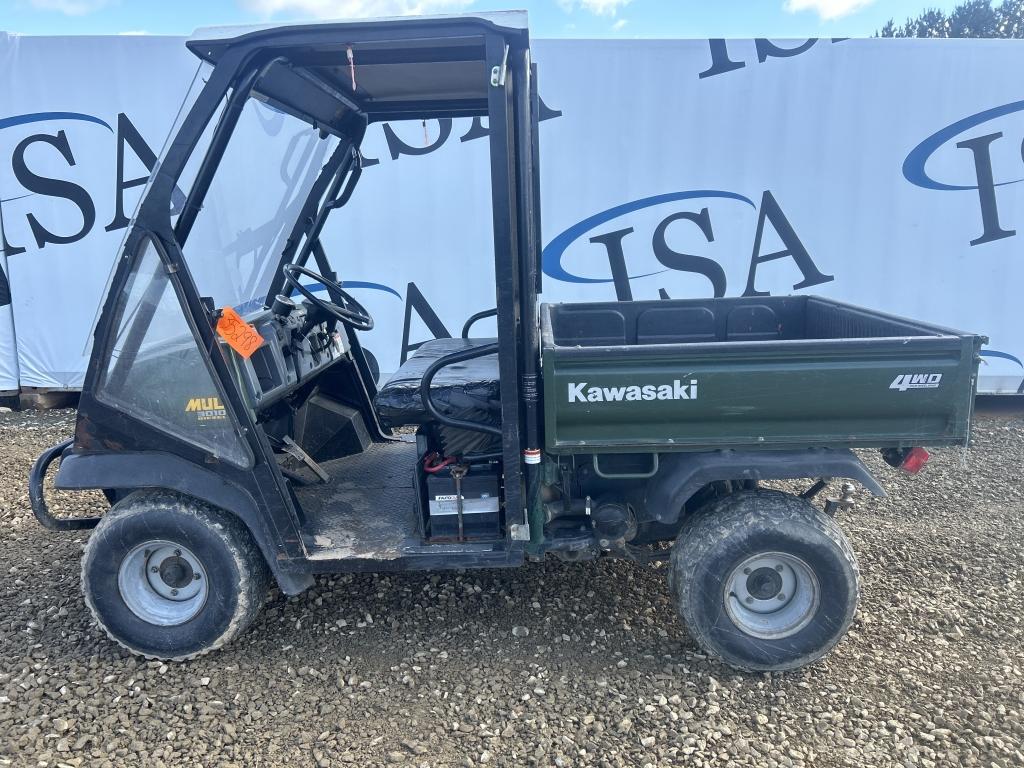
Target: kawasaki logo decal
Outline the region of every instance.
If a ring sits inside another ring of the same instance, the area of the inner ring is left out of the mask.
[[[889,386],[890,390],[906,391],[910,389],[938,388],[943,374],[938,373],[932,373],[930,374],[903,374],[896,376]]]
[[[599,402],[673,400],[697,400],[697,380],[691,380],[686,384],[677,379],[670,384],[652,385],[633,385],[613,387],[589,386],[587,382],[576,383],[572,382],[568,383],[568,403],[582,402],[594,403]]]

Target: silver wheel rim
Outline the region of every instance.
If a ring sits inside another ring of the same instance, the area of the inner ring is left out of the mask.
[[[159,626],[172,626],[182,624],[195,617],[206,602],[208,591],[208,577],[202,562],[189,549],[173,542],[164,540],[151,540],[138,545],[123,558],[118,570],[118,587],[122,598],[130,611],[145,622]]]
[[[811,621],[819,605],[820,591],[818,581],[812,569],[800,558],[780,552],[765,552],[746,558],[735,567],[726,580],[724,600],[727,613],[737,627],[745,634],[761,639],[781,639],[797,633]]]

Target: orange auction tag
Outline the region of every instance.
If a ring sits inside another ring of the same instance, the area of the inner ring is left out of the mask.
[[[217,322],[216,331],[240,356],[247,359],[264,343],[264,339],[254,326],[244,321],[237,311],[230,307],[226,307],[221,310],[221,315]]]

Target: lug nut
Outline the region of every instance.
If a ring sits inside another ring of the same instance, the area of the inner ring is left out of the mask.
[[[783,571],[783,567],[781,564],[777,564],[774,569],[778,572],[782,572]]]
[[[195,573],[193,578],[197,581],[201,579],[201,574],[197,573]]]
[[[753,602],[754,600],[754,598],[750,596],[748,596],[745,600],[745,602],[749,604]]]
[[[177,557],[181,557],[182,552],[181,551],[180,549],[175,549],[174,551],[174,555]]]
[[[751,574],[751,570],[749,567],[745,567],[743,570],[743,572],[746,576],[747,575]]]
[[[786,597],[784,593],[779,593],[777,597],[777,599],[781,601],[785,600]]]
[[[157,573],[159,572],[159,568],[155,566],[152,566],[150,570],[151,570],[152,573]]]
[[[173,596],[177,596],[179,594],[179,590],[177,589],[172,589],[171,591],[171,595]]]

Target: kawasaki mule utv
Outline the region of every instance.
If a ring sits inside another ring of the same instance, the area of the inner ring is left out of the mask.
[[[41,455],[30,479],[32,507],[42,524],[60,530],[94,527],[83,558],[82,589],[95,619],[118,644],[150,658],[186,659],[220,647],[242,633],[262,606],[271,579],[289,596],[302,592],[320,572],[511,567],[541,558],[667,560],[671,595],[690,634],[706,651],[747,670],[786,670],[814,661],[841,640],[859,600],[856,560],[832,513],[849,504],[849,492],[820,509],[811,500],[833,478],[854,479],[878,496],[883,490],[851,449],[876,446],[892,465],[916,470],[927,456],[921,445],[964,445],[968,439],[981,338],[809,296],[538,305],[540,233],[537,79],[523,13],[264,28],[187,43],[210,66],[207,80],[165,149],[126,237],[98,323],[73,438]],[[362,174],[361,141],[374,122],[476,116],[488,119],[496,310],[497,338],[442,338],[425,343],[380,387],[358,337],[375,322],[336,274],[321,236],[326,218],[348,202]],[[70,519],[50,514],[42,494],[46,468],[59,457],[58,489],[102,489],[112,506],[100,518]],[[305,130],[302,150],[275,131],[263,132],[267,146],[232,141],[251,119],[288,120]],[[759,480],[808,478],[801,496],[761,488]],[[284,204],[273,195],[282,181],[274,135],[291,151]],[[221,190],[245,201],[229,214],[209,201]]]

